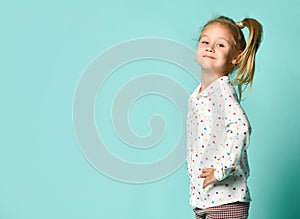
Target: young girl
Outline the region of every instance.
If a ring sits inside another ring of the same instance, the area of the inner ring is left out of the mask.
[[[201,82],[188,99],[187,130],[187,159],[190,182],[190,203],[194,208],[196,219],[204,218],[241,219],[248,217],[249,204],[251,199],[247,185],[247,179],[249,175],[249,169],[246,150],[248,146],[251,128],[244,111],[239,103],[242,97],[243,88],[249,84],[251,89],[255,66],[255,55],[261,41],[262,27],[260,23],[254,19],[248,18],[236,23],[232,19],[222,16],[208,22],[204,27],[199,39],[196,60],[201,68]],[[249,36],[247,43],[241,30],[244,26],[249,28]],[[230,83],[229,74],[236,72],[234,79]],[[232,86],[237,84],[238,90],[238,96]]]

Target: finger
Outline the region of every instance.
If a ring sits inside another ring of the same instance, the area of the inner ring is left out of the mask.
[[[213,171],[213,169],[204,169],[202,172],[202,173],[207,174],[211,174]]]
[[[201,179],[202,178],[205,178],[209,176],[211,174],[207,173],[204,173],[200,174]]]
[[[215,170],[212,168],[206,168],[201,171],[203,172],[211,172]]]
[[[208,185],[209,184],[207,178],[206,178],[203,183],[203,189],[205,189]]]
[[[203,188],[207,187],[207,186],[213,182],[213,180],[211,178],[207,177],[207,179],[206,177],[203,183]]]
[[[204,169],[203,168],[202,173],[207,173],[209,171],[206,167],[206,169]]]
[[[207,172],[202,172],[202,174],[200,174],[204,177],[207,177],[211,175],[212,175],[213,172],[211,171],[205,171]]]

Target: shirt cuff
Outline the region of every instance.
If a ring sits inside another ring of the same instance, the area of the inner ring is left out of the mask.
[[[223,174],[221,170],[217,169],[215,169],[214,174],[215,178],[219,181],[223,180]]]

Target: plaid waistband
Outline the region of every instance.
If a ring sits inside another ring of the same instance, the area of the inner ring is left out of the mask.
[[[223,205],[212,207],[205,209],[195,208],[192,210],[196,213],[195,214],[196,219],[202,219],[206,218],[217,219],[246,219],[248,216],[248,214],[250,203],[246,202],[234,202],[236,203],[231,203]]]

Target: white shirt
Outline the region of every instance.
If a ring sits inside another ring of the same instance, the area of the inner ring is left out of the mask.
[[[251,130],[250,125],[244,111],[238,102],[236,93],[229,81],[228,76],[223,76],[216,80],[203,91],[199,93],[200,83],[188,100],[187,127],[187,157],[188,171],[190,179],[190,203],[192,206],[204,209],[210,207],[231,203],[239,201],[244,202],[250,202],[251,199],[247,185],[247,179],[249,175],[249,169],[246,150],[249,142],[249,138]],[[215,176],[217,181],[209,185],[203,190],[204,178],[200,178],[201,171],[206,168],[215,168]]]

